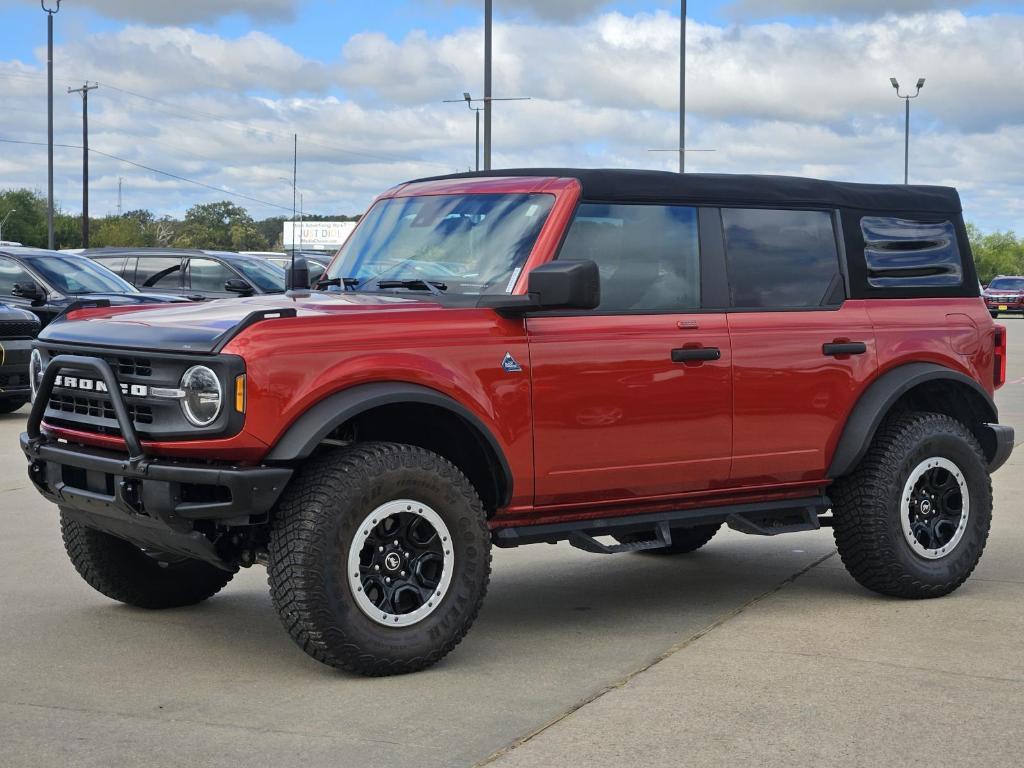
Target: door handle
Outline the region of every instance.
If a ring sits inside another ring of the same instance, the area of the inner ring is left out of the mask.
[[[714,361],[721,359],[721,352],[719,348],[713,347],[705,348],[685,348],[673,349],[671,352],[671,362],[678,363]]]
[[[865,342],[835,342],[823,344],[822,351],[825,356],[857,355],[866,353],[867,349]]]

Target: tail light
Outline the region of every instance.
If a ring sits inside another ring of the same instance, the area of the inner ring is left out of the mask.
[[[1006,382],[1007,370],[1007,332],[1005,326],[997,324],[995,328],[994,355],[994,384],[995,388],[999,388]]]

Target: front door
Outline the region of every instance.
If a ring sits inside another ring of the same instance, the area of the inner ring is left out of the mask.
[[[582,203],[558,258],[595,260],[601,271],[602,305],[591,311],[534,316],[527,320],[532,378],[535,440],[536,506],[629,502],[721,487],[728,481],[731,460],[732,418],[731,349],[725,313],[701,313],[701,273],[697,209],[691,207]]]

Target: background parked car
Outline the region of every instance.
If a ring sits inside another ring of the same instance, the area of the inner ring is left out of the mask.
[[[259,257],[223,251],[180,249],[107,248],[86,250],[83,254],[113,271],[140,290],[184,297],[191,300],[203,300],[261,294],[282,293],[285,289],[286,270]]]
[[[999,313],[1024,313],[1024,276],[996,276],[983,292],[983,296],[992,318],[998,317]]]
[[[30,397],[29,361],[32,341],[41,327],[39,319],[33,313],[5,304],[0,304],[0,413],[12,413],[29,401]]]
[[[112,304],[161,303],[184,300],[163,295],[142,293],[106,268],[81,255],[24,247],[1,247],[0,252],[0,299],[9,304],[34,313],[44,326],[75,301],[91,299],[107,299]]]
[[[296,251],[296,255],[304,257],[308,266],[310,286],[315,286],[316,282],[323,276],[334,256],[334,252],[308,251]],[[248,251],[241,253],[262,258],[281,267],[287,271],[290,267],[292,260],[291,253],[277,252],[264,252]]]

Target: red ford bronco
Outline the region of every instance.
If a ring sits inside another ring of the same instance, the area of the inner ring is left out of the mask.
[[[938,187],[861,185],[778,177],[690,175],[618,170],[533,169],[427,179],[398,186],[376,200],[315,290],[191,305],[137,308],[81,306],[46,328],[32,353],[34,404],[22,444],[36,488],[59,507],[66,552],[86,582],[114,600],[151,609],[204,601],[226,585],[240,566],[266,565],[274,604],[294,642],[320,662],[372,676],[419,670],[444,657],[464,637],[485,598],[493,547],[564,541],[590,552],[682,555],[706,544],[721,526],[763,536],[832,526],[842,562],[863,586],[887,595],[919,599],[947,594],[964,582],[980,559],[993,513],[990,476],[1013,450],[1013,430],[999,424],[992,393],[1006,378],[1006,333],[991,320],[979,289],[956,190]]]

